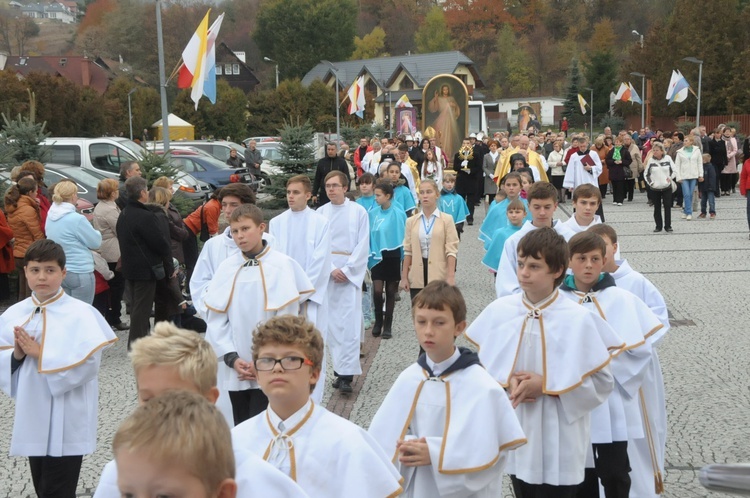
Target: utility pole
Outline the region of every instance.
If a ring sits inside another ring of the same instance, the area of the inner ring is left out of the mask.
[[[156,0],[157,43],[158,47],[159,78],[160,82],[161,109],[162,119],[162,129],[163,149],[165,152],[169,151],[169,145],[170,137],[169,132],[168,115],[169,115],[167,102],[165,70],[163,40],[161,14],[161,0]]]

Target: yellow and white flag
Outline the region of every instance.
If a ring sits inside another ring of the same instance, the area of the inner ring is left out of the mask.
[[[578,94],[578,100],[582,114],[586,114],[586,107],[588,104],[587,102],[581,94]]]

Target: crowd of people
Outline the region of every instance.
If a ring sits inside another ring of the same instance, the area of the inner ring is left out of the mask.
[[[738,181],[741,194],[747,196],[749,163],[737,174],[738,146],[726,126],[704,141],[700,128],[690,135],[606,130],[589,145],[589,136],[534,132],[468,136],[450,159],[434,137],[363,138],[353,152],[329,143],[312,176],[296,175],[286,181],[287,210],[268,221],[247,184],[228,184],[184,219],[171,203],[172,180],[159,177],[149,189],[137,162],[123,164],[120,181],[102,180],[92,222],[76,212],[77,186],[66,179],[47,189],[42,163],[27,162],[17,170],[5,198],[7,221],[0,217],[4,280],[14,268],[19,270],[18,301],[0,317],[0,387],[17,401],[10,455],[28,457],[37,496],[74,497],[83,456],[97,449],[98,374],[102,351],[118,339],[114,331],[126,330],[140,406],[119,428],[111,446],[115,459],[103,469],[95,497],[168,495],[233,496],[501,496],[502,476],[509,473],[516,497],[654,497],[662,492],[667,427],[664,389],[656,347],[669,328],[666,304],[658,289],[622,259],[616,229],[604,223],[604,202],[609,193],[616,207],[633,200],[636,186],[654,207],[655,231],[672,231],[671,210],[676,202],[688,221],[700,191],[701,217],[716,217],[715,196],[731,195]],[[345,396],[353,392],[366,331],[386,341],[395,335],[394,313],[400,290],[407,291],[420,354],[391,387],[367,430],[327,411],[321,404],[327,380],[326,349],[333,364],[330,387]],[[483,202],[487,213],[477,232],[486,252],[483,262],[494,274],[496,297],[470,325],[464,299],[455,284],[461,236]],[[559,203],[571,202],[575,213],[565,222],[553,218]],[[453,344],[463,334],[477,352]],[[131,322],[123,322],[123,302]]]

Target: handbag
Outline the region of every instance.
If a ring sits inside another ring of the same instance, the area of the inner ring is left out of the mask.
[[[623,167],[624,175],[625,179],[632,179],[633,177],[633,172],[630,166],[625,166]]]
[[[205,203],[201,206],[200,219],[201,223],[200,228],[199,240],[202,242],[206,242],[210,237],[210,235],[207,224],[205,220],[204,211]]]

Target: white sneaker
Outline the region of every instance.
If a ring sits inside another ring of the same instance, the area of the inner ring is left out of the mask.
[[[623,206],[623,203],[617,203],[618,206]]]
[[[686,219],[686,214],[684,213],[682,213],[681,216],[682,219]]]
[[[613,202],[613,205],[618,205],[618,203],[617,202]]]
[[[691,215],[687,215],[686,218],[687,222],[688,221],[692,220],[692,216]]]

